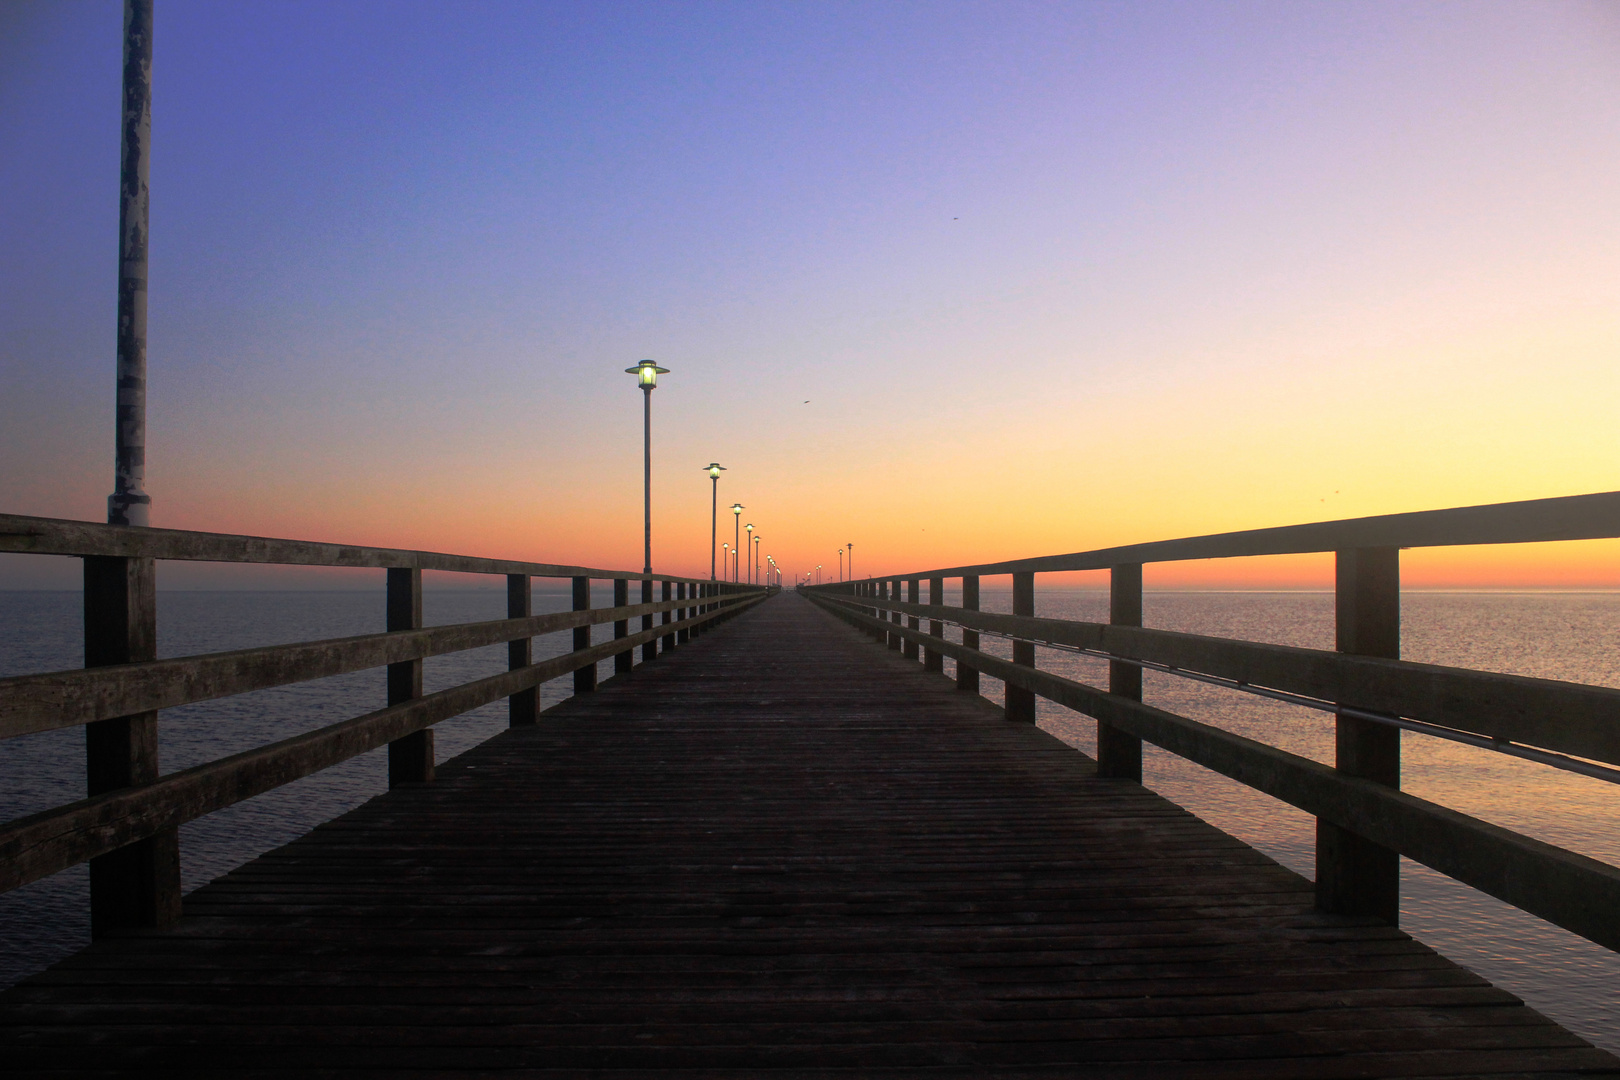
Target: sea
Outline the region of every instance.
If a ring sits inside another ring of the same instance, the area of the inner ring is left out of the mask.
[[[1620,1053],[1620,956],[1415,863],[1402,860],[1402,929],[1601,1047]],[[1402,656],[1415,661],[1620,687],[1620,593],[1408,591],[1402,596]],[[1403,788],[1416,795],[1611,864],[1620,865],[1620,785],[1424,735],[1402,732]],[[377,632],[384,625],[383,592],[377,591],[159,591],[158,654],[167,657]],[[161,769],[168,773],[370,711],[385,701],[384,674],[377,669],[167,710],[160,720]],[[188,891],[386,790],[386,755],[377,751],[182,827],[183,885]],[[1314,820],[1306,814],[1150,745],[1144,748],[1144,784],[1307,877],[1314,877]],[[1313,648],[1333,648],[1333,595],[1329,592],[1146,592],[1143,622],[1151,627]],[[1153,704],[1331,765],[1333,750],[1331,715],[1152,671],[1145,673],[1144,699]],[[0,986],[11,985],[88,943],[88,873],[82,865],[0,896]],[[77,591],[0,591],[0,677],[76,668],[82,663],[81,597]],[[9,820],[83,797],[83,733],[69,728],[0,742],[0,815]],[[503,618],[505,588],[425,590],[423,615],[428,626]],[[505,670],[504,645],[426,660],[423,683],[429,692]],[[506,706],[500,702],[436,726],[437,758],[446,760],[506,728]],[[1036,593],[1040,616],[1106,622],[1106,591],[1053,588]],[[1085,753],[1094,752],[1095,722],[1049,702],[1037,700],[1037,724]],[[1040,668],[1106,686],[1106,663],[1064,650],[1037,649]],[[571,600],[565,588],[536,587],[535,612],[568,610]],[[535,639],[537,659],[572,648],[567,632]],[[980,604],[988,611],[1011,611],[1011,592],[985,589]],[[571,693],[571,679],[542,686],[542,705],[553,705]],[[985,649],[1010,657],[1010,644],[987,637]],[[1000,701],[1001,684],[985,678],[985,695]],[[605,587],[592,597],[593,607],[612,603]],[[592,640],[607,640],[612,626],[598,626]]]

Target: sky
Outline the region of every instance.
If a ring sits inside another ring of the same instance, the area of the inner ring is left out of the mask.
[[[154,525],[631,568],[641,566],[641,400],[625,368],[646,356],[669,368],[653,399],[654,566],[672,573],[708,574],[711,459],[724,465],[719,506],[739,502],[783,568],[834,575],[846,541],[863,576],[1270,525],[1620,489],[1620,5],[1608,2],[1466,3],[559,3],[156,0],[151,191],[148,486]],[[0,512],[103,521],[112,475],[121,4],[112,0],[3,0],[0,35]],[[1407,552],[1402,565],[1412,587],[1620,587],[1620,543]],[[1149,587],[1329,586],[1331,556],[1149,567]],[[73,582],[69,561],[0,556],[0,588]]]

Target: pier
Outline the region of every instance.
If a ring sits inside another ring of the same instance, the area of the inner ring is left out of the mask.
[[[1620,691],[1402,662],[1385,636],[1401,546],[1620,535],[1620,494],[1229,534],[783,592],[610,570],[0,516],[0,550],[73,554],[86,560],[87,642],[127,658],[83,669],[0,680],[0,735],[87,724],[89,798],[0,827],[0,884],[9,888],[90,859],[94,944],[0,996],[0,1053],[16,1073],[463,1075],[515,1070],[536,1075],[1313,1077],[1620,1074],[1620,1063],[1400,931],[1386,908],[1398,851],[1614,948],[1620,870],[1400,793],[1385,734],[1403,725],[1594,769],[1620,759]],[[139,654],[155,598],[146,583],[157,557],[375,567],[387,578],[390,629],[377,635],[161,661]],[[1143,562],[1289,550],[1340,551],[1340,651],[1324,653],[1140,628]],[[157,709],[381,664],[390,666],[389,702],[374,713],[184,772],[157,776]],[[384,744],[390,746],[390,792],[180,898],[180,823]],[[1140,785],[1140,740],[1145,738],[1309,810],[1321,821],[1318,881],[1296,875]],[[1139,671],[1150,665],[1340,704],[1340,762],[1327,767],[1142,704]],[[438,568],[507,576],[510,618],[465,626],[421,628],[421,572]],[[1033,617],[1034,574],[1084,566],[1111,568],[1114,622],[1100,625]],[[450,762],[433,761],[432,724],[502,697],[511,701],[511,728]],[[435,694],[421,693],[422,657],[508,642],[509,672]],[[1099,720],[1099,762],[1030,723],[1037,694]],[[1036,667],[1036,644],[1110,657],[1109,687],[1086,687]],[[530,578],[573,579],[575,611],[532,615]],[[1014,614],[977,611],[981,577],[1012,575]],[[574,651],[532,663],[532,637],[572,632]],[[542,713],[534,688],[572,677],[575,695]],[[591,609],[590,580],[614,580],[615,606]],[[980,649],[981,633],[1013,638],[1011,662]],[[981,696],[980,678],[1004,682],[1005,708]],[[942,603],[946,577],[963,580],[961,604]],[[664,599],[628,603],[633,580]],[[615,637],[593,644],[588,628],[611,622]]]

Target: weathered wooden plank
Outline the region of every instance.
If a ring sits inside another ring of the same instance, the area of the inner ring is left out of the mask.
[[[928,639],[927,644],[986,673],[1102,721],[1313,814],[1609,948],[1620,949],[1620,868],[1547,844],[1373,782],[1347,776],[1319,763],[1202,723],[940,639]],[[878,621],[816,596],[843,619],[862,625]]]
[[[153,711],[245,692],[530,638],[573,628],[668,611],[677,604],[656,602],[333,639],[0,679],[0,739],[87,723],[136,712]],[[727,599],[727,603],[740,603],[746,595]]]
[[[1388,926],[1313,912],[1310,884],[1133,783],[1097,777],[1091,763],[1033,726],[1005,724],[988,704],[787,596],[748,609],[736,623],[441,766],[437,783],[396,790],[189,896],[187,917],[169,931],[101,944],[0,997],[0,1052],[12,1070],[443,1075],[502,1070],[557,1076],[1000,1076],[1236,1077],[1618,1074],[1620,1065]]]
[[[1396,514],[1250,530],[1113,547],[1084,552],[918,571],[919,576],[955,577],[1104,569],[1123,564],[1324,552],[1361,548],[1392,548],[1525,543],[1620,537],[1620,492],[1594,494]]]
[[[859,606],[890,609],[952,622],[968,628],[1109,653],[1388,714],[1418,719],[1459,730],[1620,765],[1620,689],[1136,627],[989,613],[957,607],[863,601]],[[818,599],[859,610],[849,599],[821,594]]]
[[[627,643],[633,646],[655,638],[658,631],[643,632],[429,695],[417,697],[362,716],[157,779],[0,825],[0,891],[6,891],[293,781],[428,728],[437,723],[605,659]],[[687,621],[692,626],[716,617],[705,614]]]
[[[392,567],[440,571],[561,578],[583,576],[600,579],[623,577],[634,580],[664,579],[663,574],[454,555],[442,553],[178,530],[116,526],[83,521],[0,514],[0,552],[163,559],[170,560],[383,568]],[[671,577],[691,583],[703,579]]]

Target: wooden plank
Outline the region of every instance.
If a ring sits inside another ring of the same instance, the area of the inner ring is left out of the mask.
[[[622,644],[606,643],[404,702],[369,714],[127,788],[12,821],[0,827],[0,891],[6,891],[340,763],[449,718],[606,659]],[[656,636],[657,631],[644,631],[623,640],[632,647]],[[715,617],[702,614],[686,621],[688,628]],[[741,599],[744,604],[760,602],[756,597]]]
[[[1620,765],[1620,689],[1167,631],[1078,621],[1022,617],[947,606],[915,606],[879,601],[864,604],[952,622],[969,628],[1104,652],[1395,715],[1419,719],[1451,728]],[[841,597],[821,595],[828,602],[850,604]]]
[[[1620,537],[1620,491],[1302,524],[1119,546],[1083,552],[918,571],[919,576],[955,577],[1104,569],[1123,564],[1324,552],[1362,548],[1401,548],[1546,542]]]
[[[77,725],[136,712],[151,711],[406,661],[489,646],[578,627],[628,619],[679,606],[674,602],[631,605],[341,638],[0,679],[0,738]],[[748,595],[763,596],[762,589]]]
[[[1231,1077],[1620,1074],[1620,1064],[1387,925],[1313,911],[1310,884],[1133,783],[1097,777],[1090,761],[1031,725],[1006,724],[985,701],[841,626],[789,592],[757,606],[666,660],[575,698],[441,766],[437,783],[395,790],[188,896],[187,917],[170,930],[99,944],[0,997],[0,1051],[11,1070],[185,1074],[447,1075],[502,1070],[553,1076],[1006,1076]]]
[[[1046,698],[1118,728],[1333,823],[1611,949],[1620,948],[1620,869],[1471,817],[1373,782],[1341,775],[1327,766],[1214,727],[939,639],[932,639],[932,646],[1009,683],[1016,682]],[[817,596],[811,598],[860,626],[876,621]]]
[[[0,552],[161,559],[169,560],[383,568],[392,567],[440,571],[507,575],[517,573],[553,578],[587,577],[606,579],[622,576],[634,580],[653,580],[653,573],[455,555],[451,554],[192,531],[106,525],[94,522],[0,514]],[[701,579],[671,577],[692,583]]]

